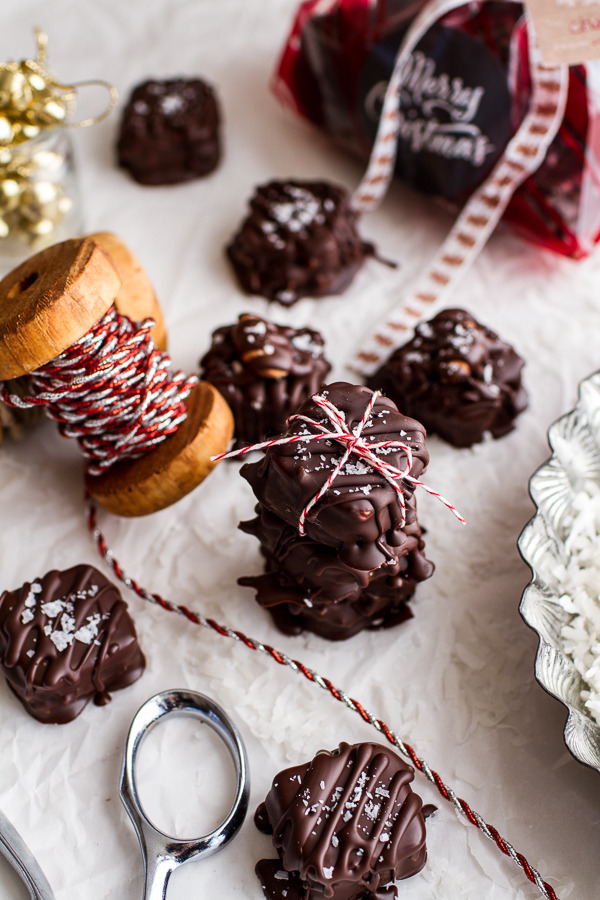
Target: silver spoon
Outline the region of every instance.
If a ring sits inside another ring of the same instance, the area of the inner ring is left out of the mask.
[[[169,690],[152,697],[138,711],[131,724],[125,748],[120,789],[120,796],[137,832],[142,852],[145,874],[143,900],[165,900],[168,881],[175,868],[186,862],[211,855],[226,845],[234,836],[243,822],[248,808],[249,794],[249,777],[246,753],[242,740],[234,724],[220,707],[208,697],[189,690]],[[166,834],[155,827],[144,811],[139,798],[135,778],[136,757],[142,741],[159,722],[169,715],[183,715],[197,717],[211,727],[224,741],[234,762],[237,780],[235,797],[229,813],[217,828],[209,834],[195,839],[179,839]]]

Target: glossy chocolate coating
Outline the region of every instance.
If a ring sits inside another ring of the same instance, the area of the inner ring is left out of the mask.
[[[348,287],[366,257],[374,254],[373,246],[362,241],[356,229],[357,214],[351,209],[347,192],[341,187],[320,181],[272,181],[257,188],[250,202],[250,212],[227,247],[226,251],[242,288],[250,294],[257,294],[288,306],[305,296],[316,297],[341,293]]]
[[[133,91],[123,112],[117,146],[118,165],[128,170],[135,180],[144,185],[165,185],[183,182],[206,175],[213,171],[220,161],[221,151],[219,106],[213,88],[199,78],[175,78],[164,80],[148,80],[137,86]]]
[[[417,580],[409,576],[412,558],[410,553],[404,560],[408,571],[393,576],[381,577],[372,581],[369,586],[346,598],[327,604],[313,604],[308,591],[278,572],[268,572],[262,575],[243,577],[238,580],[239,585],[255,589],[257,603],[267,609],[275,624],[282,633],[293,636],[309,631],[331,641],[345,640],[364,630],[380,630],[396,626],[412,617],[412,612],[407,604],[415,591]]]
[[[395,897],[394,880],[407,878],[422,870],[426,860],[426,835],[421,799],[409,787],[415,772],[388,747],[373,743],[341,744],[335,752],[320,751],[311,762],[284,770],[277,775],[267,796],[256,812],[255,823],[261,831],[271,834],[279,859],[275,865],[263,860],[256,866],[267,900],[381,900]]]
[[[5,591],[0,597],[0,667],[9,685],[29,713],[41,722],[63,724],[75,718],[92,698],[98,706],[110,701],[110,691],[121,689],[139,678],[145,667],[145,659],[138,645],[134,624],[117,588],[96,569],[86,564],[62,571],[54,570],[14,591]]]
[[[339,560],[335,549],[306,537],[299,536],[297,529],[289,526],[260,504],[257,508],[258,516],[249,522],[240,523],[242,530],[256,537],[260,541],[261,551],[266,561],[266,572],[278,574],[281,585],[297,587],[313,606],[324,614],[332,604],[345,600],[359,600],[364,589],[374,586],[375,581],[386,578],[388,585],[395,576],[415,582],[425,580],[433,573],[433,564],[426,559],[423,552],[424,546],[419,525],[415,515],[405,533],[405,542],[394,551],[384,546],[385,558],[381,565],[371,571],[349,566]],[[408,501],[414,505],[414,496]]]
[[[234,415],[235,424],[236,448],[263,441],[267,437],[285,430],[287,418],[309,397],[318,390],[331,367],[324,355],[323,339],[319,333],[308,328],[297,329],[276,324],[254,315],[242,314],[236,324],[223,326],[213,333],[211,348],[200,361],[203,379],[213,384],[226,399]]]
[[[383,476],[361,459],[352,454],[345,467],[306,517],[305,526],[307,536],[325,545],[336,548],[339,560],[350,567],[371,570],[377,568],[389,558],[388,548],[395,555],[406,541],[405,526],[410,527],[415,515],[414,505],[406,501],[414,491],[409,483],[402,483],[407,525],[402,526],[402,500],[398,492]],[[342,456],[344,448],[327,435],[309,443],[301,439],[303,434],[317,433],[317,429],[303,421],[295,420],[289,423],[286,436],[298,435],[298,441],[269,448],[260,462],[243,465],[241,473],[249,482],[258,500],[272,512],[288,524],[297,528],[303,510],[326,482]],[[420,423],[399,413],[394,403],[379,396],[362,434],[367,442],[399,441],[410,447],[412,452],[411,476],[420,477],[430,459],[424,443],[425,431]],[[354,430],[362,420],[372,394],[368,387],[339,382],[324,386],[321,392],[343,414],[349,430]],[[376,452],[380,458],[404,471],[408,467],[406,450],[388,447]],[[326,422],[325,414],[310,398],[298,411],[317,422]]]
[[[462,309],[447,309],[428,322],[419,324],[412,340],[396,350],[369,381],[370,387],[381,390],[409,415],[417,415],[430,433],[435,433],[456,447],[467,447],[482,440],[487,432],[498,438],[513,429],[515,417],[527,407],[527,395],[521,383],[521,373],[524,362],[512,347]]]

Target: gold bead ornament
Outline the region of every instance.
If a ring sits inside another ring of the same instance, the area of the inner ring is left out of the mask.
[[[92,125],[106,117],[116,104],[117,90],[107,82],[96,80],[67,85],[59,82],[46,66],[47,36],[36,28],[37,58],[0,64],[0,254],[12,263],[34,251],[81,232],[80,208],[72,144],[67,129]],[[78,89],[89,85],[100,85],[109,92],[109,102],[104,111],[97,116],[76,122],[71,120],[77,98]]]

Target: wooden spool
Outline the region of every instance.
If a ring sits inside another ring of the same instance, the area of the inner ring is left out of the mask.
[[[108,231],[90,235],[111,257],[117,268],[121,279],[121,285],[114,301],[115,306],[119,312],[135,322],[140,322],[151,317],[156,323],[151,332],[156,345],[162,351],[167,350],[167,336],[163,315],[151,282],[139,261],[120,238]],[[0,444],[5,432],[12,437],[19,438],[23,437],[23,426],[34,423],[43,417],[43,410],[38,407],[22,410],[11,409],[0,400]],[[27,393],[26,381],[13,379],[8,381],[10,392],[24,397]]]
[[[156,323],[151,332],[157,347],[163,351],[167,350],[167,335],[162,311],[150,280],[140,262],[122,240],[110,232],[100,232],[89,235],[92,240],[96,241],[115,263],[121,279],[121,286],[114,300],[115,306],[119,312],[135,322],[140,322],[151,317]]]
[[[107,312],[122,289],[122,281],[115,262],[102,246],[115,238],[102,236],[99,240],[89,237],[70,240],[50,247],[31,257],[0,280],[0,381],[25,375],[50,362],[83,337]],[[140,458],[116,463],[100,476],[86,476],[86,485],[92,496],[109,511],[122,516],[140,516],[165,508],[185,496],[205,478],[216,464],[210,458],[226,451],[233,433],[233,417],[225,401],[212,385],[201,381],[186,399],[187,417],[177,432],[167,437],[151,451]],[[139,282],[130,278],[127,296],[132,297]]]

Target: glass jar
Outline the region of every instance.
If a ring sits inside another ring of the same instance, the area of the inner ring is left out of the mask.
[[[14,266],[21,260],[49,245],[80,234],[82,228],[79,192],[71,137],[65,129],[58,127],[25,141],[0,148],[0,264]]]

